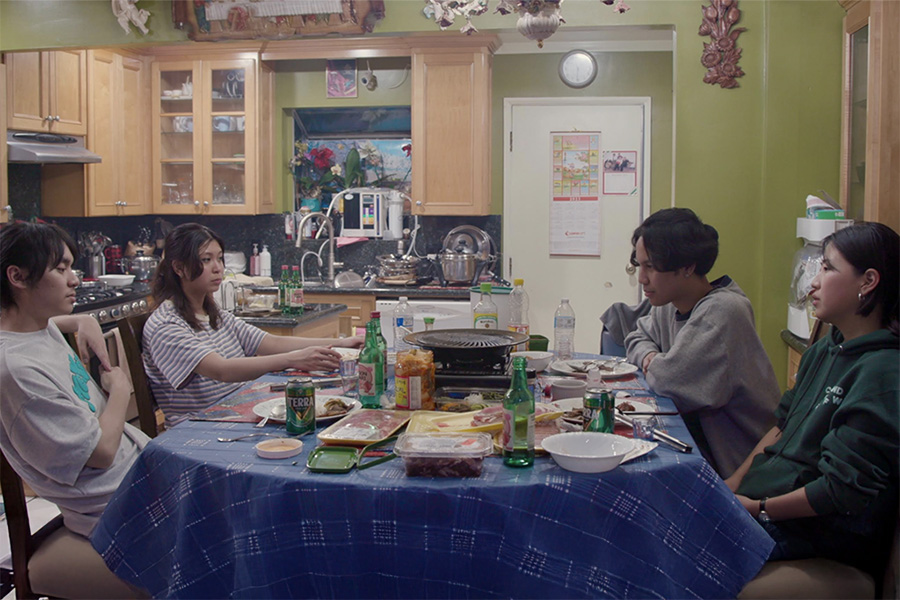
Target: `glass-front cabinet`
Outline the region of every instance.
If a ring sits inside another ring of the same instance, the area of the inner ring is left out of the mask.
[[[237,59],[233,60],[199,60],[179,62],[156,62],[153,66],[154,138],[154,212],[164,214],[253,214],[256,210],[256,105],[255,59]]]

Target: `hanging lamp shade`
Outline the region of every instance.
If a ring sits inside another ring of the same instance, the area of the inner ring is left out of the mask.
[[[543,47],[543,40],[548,38],[556,32],[560,24],[566,22],[560,15],[559,5],[549,3],[544,5],[540,11],[535,14],[533,14],[525,10],[520,10],[520,15],[517,24],[517,31],[526,38],[537,41],[539,49]]]

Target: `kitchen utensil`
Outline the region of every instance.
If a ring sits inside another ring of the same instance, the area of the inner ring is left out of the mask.
[[[529,339],[526,334],[511,331],[476,329],[444,329],[418,332],[407,335],[404,339],[410,344],[426,348],[434,353],[434,362],[443,366],[452,365],[459,368],[482,369],[486,366],[501,365],[504,373],[506,369],[510,352],[512,347]]]
[[[278,402],[274,405],[271,408],[266,414],[260,422],[255,425],[255,427],[260,428],[264,427],[268,423],[269,419],[275,417],[276,419],[279,415],[284,416],[286,411],[286,405],[278,398]]]
[[[270,433],[261,433],[253,433],[230,438],[224,437],[218,437],[216,441],[223,442],[234,442],[255,437],[266,436],[278,438],[285,438],[286,436]]]
[[[667,445],[680,452],[687,453],[692,453],[692,446],[676,438],[658,430],[654,430],[653,435],[653,439]],[[633,422],[631,418],[616,413],[615,419],[633,429]]]
[[[335,288],[359,288],[364,287],[365,284],[363,278],[352,270],[347,270],[336,275],[334,282]]]
[[[150,255],[144,255],[143,250],[138,249],[133,257],[121,259],[123,267],[125,271],[134,275],[136,280],[141,281],[150,281],[155,274],[159,261],[158,257]]]
[[[133,275],[109,274],[99,276],[98,279],[111,287],[123,287],[132,284],[135,278],[136,277]]]
[[[417,278],[417,267],[419,262],[418,258],[413,256],[405,257],[392,254],[387,255],[381,255],[376,257],[379,263],[378,275],[381,282],[387,285],[405,285],[410,281],[415,282]]]
[[[291,457],[301,453],[303,446],[303,441],[291,438],[281,438],[279,439],[271,439],[262,441],[257,444],[255,448],[259,457],[269,459],[282,459]]]
[[[548,367],[554,356],[553,353],[544,351],[523,351],[519,352],[512,352],[511,357],[521,356],[526,358],[528,368],[537,371],[543,371]]]
[[[583,473],[600,473],[612,470],[617,467],[628,453],[634,449],[634,440],[613,434],[594,432],[568,432],[549,436],[542,441],[542,446],[544,450],[550,453],[556,463],[565,470]]]
[[[309,456],[307,460],[307,467],[311,472],[328,473],[347,473],[355,467],[361,470],[389,461],[398,456],[392,452],[387,452],[380,456],[366,462],[362,462],[363,458],[370,452],[379,447],[390,445],[398,439],[395,435],[368,445],[360,449],[340,446],[321,446],[315,449]]]

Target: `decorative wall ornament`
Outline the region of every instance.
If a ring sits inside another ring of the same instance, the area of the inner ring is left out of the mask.
[[[698,32],[700,36],[710,36],[712,42],[704,44],[704,49],[700,60],[707,72],[703,79],[704,82],[713,85],[717,84],[726,89],[739,87],[736,78],[744,76],[744,72],[737,64],[743,50],[737,47],[737,37],[747,29],[742,27],[734,28],[741,16],[741,12],[738,8],[738,0],[710,0],[710,5],[701,7],[703,19]]]
[[[130,23],[140,30],[142,34],[147,34],[149,31],[146,25],[147,19],[151,16],[150,12],[144,9],[140,9],[136,7],[138,0],[111,0],[111,9],[119,24],[127,34],[131,33]]]
[[[563,0],[498,0],[498,4],[493,12],[503,15],[518,13],[517,30],[526,38],[537,41],[539,47],[543,47],[543,40],[551,36],[557,29],[561,23],[565,23],[560,11]],[[478,32],[471,19],[487,12],[490,0],[425,0],[426,5],[423,11],[427,18],[434,20],[443,31],[453,26],[456,17],[463,17],[466,21],[459,31],[468,35]],[[600,0],[603,4],[610,5],[616,4],[612,9],[620,15],[631,8],[623,0]]]
[[[190,39],[197,41],[210,41],[244,39],[280,39],[311,35],[337,34],[354,35],[371,33],[385,14],[384,0],[172,0],[173,20],[177,27],[187,29]],[[134,0],[111,0],[122,2]]]

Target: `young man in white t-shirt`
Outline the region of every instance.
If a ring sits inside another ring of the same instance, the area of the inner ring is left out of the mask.
[[[124,420],[132,385],[120,367],[111,367],[100,326],[92,317],[72,315],[77,279],[71,268],[77,252],[73,239],[56,225],[15,223],[0,229],[0,379],[4,391],[0,397],[0,448],[13,468],[40,496],[59,505],[67,530],[86,539],[90,534],[110,499],[149,438]],[[115,593],[123,597],[141,595],[110,572],[85,539],[78,554],[95,554],[85,568],[90,570],[91,591]],[[106,393],[90,378],[82,362],[91,350],[99,357],[102,370],[101,381]],[[63,333],[77,333],[79,357],[66,342]]]

